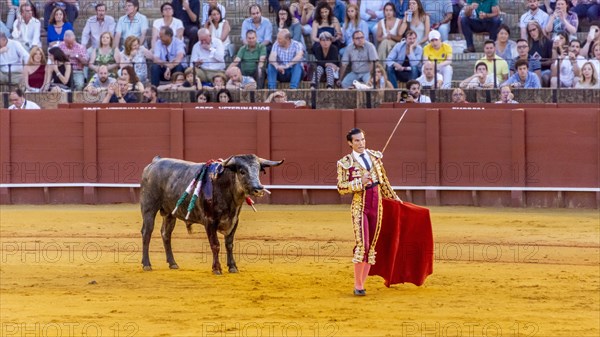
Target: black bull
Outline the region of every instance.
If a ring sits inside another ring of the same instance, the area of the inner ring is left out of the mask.
[[[237,272],[237,267],[233,255],[233,244],[235,232],[238,224],[240,210],[247,196],[261,196],[265,191],[259,180],[259,174],[266,167],[281,165],[283,161],[271,161],[262,159],[252,154],[233,156],[223,162],[223,171],[219,173],[213,181],[213,188],[212,199],[207,199],[201,192],[188,219],[185,219],[191,195],[187,197],[181,206],[172,214],[178,200],[192,180],[197,176],[204,164],[166,158],[162,159],[157,157],[143,170],[141,184],[140,201],[143,223],[141,232],[143,241],[143,255],[142,262],[144,270],[152,270],[149,258],[149,245],[154,227],[155,217],[159,210],[163,218],[161,234],[166,254],[166,259],[171,269],[177,269],[178,266],[174,259],[171,244],[171,236],[177,219],[184,221],[189,229],[192,223],[199,223],[204,225],[213,255],[212,273],[218,274],[222,273],[218,255],[220,250],[220,245],[217,235],[217,231],[224,235],[227,254],[227,263],[229,272]],[[210,178],[206,174],[203,179],[203,184]]]

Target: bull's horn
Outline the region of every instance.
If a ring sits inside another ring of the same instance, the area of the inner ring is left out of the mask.
[[[236,157],[232,156],[228,158],[223,162],[222,166],[225,167],[229,166],[230,165],[235,165],[235,158]]]
[[[277,161],[273,161],[264,159],[259,157],[258,159],[261,166],[266,167],[277,166],[281,165],[284,161],[285,160]]]

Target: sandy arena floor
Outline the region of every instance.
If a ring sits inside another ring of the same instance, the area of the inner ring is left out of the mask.
[[[600,216],[597,210],[503,209],[448,207],[431,209],[435,243],[434,272],[422,287],[406,284],[385,288],[381,278],[371,277],[367,282],[367,298],[354,297],[351,258],[353,243],[348,206],[271,206],[258,204],[259,213],[243,210],[235,248],[239,274],[212,275],[210,250],[202,226],[194,225],[195,235],[188,235],[184,224],[179,221],[174,233],[173,247],[180,270],[169,270],[165,260],[158,221],[151,244],[152,272],[143,272],[141,266],[141,219],[138,205],[82,206],[0,206],[1,263],[0,268],[0,336],[391,336],[600,336]]]

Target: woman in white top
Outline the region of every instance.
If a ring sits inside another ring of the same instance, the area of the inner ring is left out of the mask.
[[[401,37],[398,33],[402,20],[395,17],[396,10],[394,3],[388,2],[384,7],[384,17],[377,25],[377,29],[376,38],[378,42],[378,48],[377,48],[379,60],[385,60],[392,49],[401,39]]]
[[[343,43],[347,46],[352,43],[352,36],[354,32],[358,30],[362,31],[365,37],[369,37],[369,29],[368,25],[365,21],[360,18],[358,5],[354,4],[349,4],[346,9],[346,16],[344,21],[343,32]],[[345,49],[345,48],[339,49],[340,57]]]
[[[497,37],[495,43],[496,51],[496,55],[497,55],[506,61],[509,62],[514,59],[518,56],[516,42],[510,39],[510,29],[506,24],[501,24],[498,30]]]
[[[147,64],[146,59],[153,59],[153,55],[151,51],[147,50],[145,47],[141,46],[137,37],[132,35],[127,37],[124,44],[124,51],[120,55],[120,68],[123,69],[124,67],[129,65],[133,67],[138,77],[141,82],[145,82],[148,78],[148,68]]]
[[[428,37],[430,29],[430,16],[426,13],[420,0],[409,0],[409,7],[405,14],[405,18],[401,25],[399,35],[402,36],[409,28],[417,33],[417,44],[423,45],[428,42]]]
[[[590,62],[585,62],[581,68],[580,73],[580,77],[576,79],[574,88],[585,88],[600,89],[600,83],[598,78],[598,74],[594,65]]]
[[[154,20],[153,24],[151,45],[152,49],[153,49],[156,42],[159,38],[159,32],[161,27],[166,26],[170,27],[173,31],[175,39],[176,37],[183,42],[183,37],[184,29],[183,24],[181,20],[174,17],[174,12],[172,4],[167,2],[162,4],[161,7],[162,18]]]
[[[232,46],[231,41],[229,36],[231,28],[227,20],[223,19],[221,11],[218,7],[212,7],[210,10],[208,19],[206,23],[205,28],[210,29],[212,37],[219,39],[222,41],[225,51],[229,53],[229,56],[233,57],[233,51],[229,51]]]

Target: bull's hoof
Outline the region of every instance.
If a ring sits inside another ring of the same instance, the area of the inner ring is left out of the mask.
[[[230,267],[229,269],[229,273],[237,273],[239,272],[237,268],[238,267]]]
[[[172,264],[168,266],[170,267],[168,268],[173,269],[179,269],[179,266],[176,264]]]
[[[222,271],[220,270],[213,270],[213,274],[216,275],[222,275]]]
[[[149,265],[147,266],[143,266],[143,270],[146,271],[152,271],[152,267]]]

